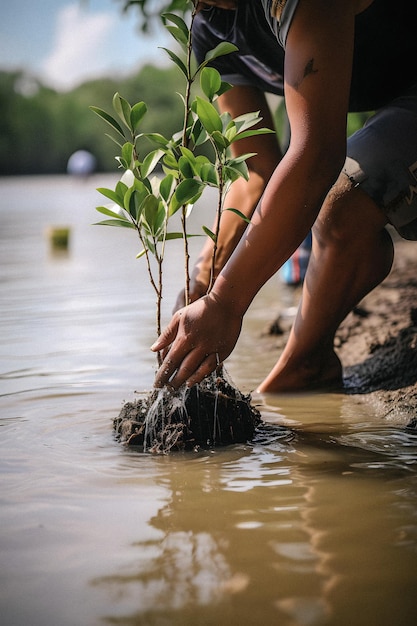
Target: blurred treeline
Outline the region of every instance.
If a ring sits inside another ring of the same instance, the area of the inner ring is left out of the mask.
[[[91,152],[97,160],[97,171],[116,171],[115,157],[119,149],[106,135],[111,129],[89,109],[90,105],[96,106],[112,112],[113,93],[118,92],[132,104],[143,100],[149,108],[141,128],[142,132],[157,132],[169,137],[183,128],[183,105],[178,93],[184,93],[183,78],[175,65],[164,68],[147,65],[141,68],[137,74],[126,77],[102,78],[84,83],[70,92],[57,92],[22,72],[0,72],[0,175],[62,173],[66,171],[68,159],[76,151],[82,149]],[[143,32],[151,32],[153,23],[167,10],[183,10],[190,7],[190,0],[118,0],[121,10],[137,10],[138,25]],[[283,99],[274,105],[276,129],[283,148],[289,139]],[[348,117],[348,135],[361,126],[368,114],[355,114]],[[139,156],[148,152],[150,147],[145,138],[138,146]]]
[[[112,95],[117,91],[132,103],[144,100],[149,108],[143,123],[143,131],[159,132],[168,136],[181,129],[182,115],[182,105],[177,92],[182,90],[181,78],[176,67],[168,68],[158,68],[145,65],[137,74],[123,79],[107,78],[86,82],[70,92],[58,92],[46,87],[24,74],[0,72],[0,175],[51,173],[65,173],[69,156],[78,149],[88,150],[96,157],[98,171],[116,170],[116,164],[114,156],[119,148],[105,135],[111,129],[89,109],[91,104],[112,112]],[[149,152],[149,145],[143,150]]]
[[[93,105],[111,112],[113,95],[117,91],[131,103],[143,101],[147,104],[148,110],[143,122],[142,132],[158,132],[168,137],[181,129],[183,112],[182,103],[177,92],[183,92],[182,78],[176,67],[161,68],[146,65],[136,74],[123,79],[103,78],[84,83],[71,92],[57,92],[38,83],[35,79],[18,72],[10,73],[0,72],[0,175],[65,173],[69,156],[78,149],[88,150],[96,157],[98,171],[115,171],[117,166],[114,156],[119,149],[106,135],[111,129],[88,108]],[[275,117],[279,136],[286,137],[285,112],[282,102],[277,108]],[[349,118],[349,134],[361,126],[367,114],[355,114]],[[143,153],[148,153],[150,146],[144,138]]]

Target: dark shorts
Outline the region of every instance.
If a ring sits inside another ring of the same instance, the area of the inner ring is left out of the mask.
[[[353,183],[361,187],[385,213],[389,221],[404,239],[417,240],[417,84],[407,92],[382,107],[367,122],[364,127],[348,139],[346,164],[343,170]],[[239,52],[216,58],[212,64],[220,73],[223,79],[235,85],[251,85],[267,92],[283,95],[284,52],[269,27],[265,28],[265,16],[251,0],[241,0],[243,9],[239,11],[228,11],[212,8],[197,16],[194,27],[194,50],[199,63],[205,58],[205,53],[222,41],[231,41],[237,45]],[[260,39],[259,32],[264,33]],[[271,59],[274,63],[271,68]]]
[[[385,213],[389,221],[403,238],[417,241],[417,84],[404,95],[395,99],[370,118],[363,127],[348,139],[346,161],[343,171],[351,181],[365,191]]]
[[[253,0],[241,0],[241,9],[234,11],[211,8],[200,12],[196,17],[193,29],[193,50],[199,63],[203,61],[207,52],[222,42],[227,41],[237,45],[238,52],[218,57],[209,64],[220,72],[223,80],[235,85],[252,85],[263,91],[283,95],[284,50],[278,44],[266,20],[264,13]]]

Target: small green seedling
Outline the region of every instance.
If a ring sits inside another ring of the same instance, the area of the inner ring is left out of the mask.
[[[124,173],[114,189],[100,188],[99,192],[111,201],[112,205],[100,206],[96,209],[108,218],[98,224],[135,229],[142,247],[136,258],[145,257],[150,282],[156,294],[156,332],[159,337],[161,330],[163,283],[163,263],[167,240],[182,238],[184,247],[184,264],[185,304],[189,304],[189,261],[187,219],[192,209],[207,187],[215,187],[218,191],[215,232],[204,226],[203,231],[213,240],[212,275],[208,290],[212,288],[221,217],[226,197],[231,185],[240,177],[248,179],[247,159],[253,155],[249,153],[233,159],[229,147],[238,140],[252,136],[274,132],[265,128],[252,128],[260,122],[259,113],[249,113],[234,119],[227,113],[219,114],[214,104],[217,98],[232,86],[222,80],[217,70],[208,66],[213,59],[238,50],[232,43],[223,42],[208,53],[201,64],[196,65],[192,52],[192,27],[196,14],[197,0],[177,0],[177,8],[182,8],[182,16],[168,12],[162,16],[166,27],[173,37],[179,50],[164,49],[179,70],[185,82],[184,92],[179,95],[184,105],[183,127],[169,139],[158,133],[141,133],[140,127],[148,108],[143,101],[132,106],[118,93],[114,94],[112,115],[97,107],[90,108],[113,129],[111,137],[121,150],[116,159]],[[170,230],[171,217],[181,210],[181,232]],[[149,141],[152,148],[141,161],[138,156],[138,145]],[[211,147],[212,158],[197,153],[200,146],[208,143]],[[191,8],[190,27],[185,23],[184,15]],[[243,219],[249,221],[238,209],[230,208]],[[194,96],[192,92],[197,81],[198,93]],[[162,170],[162,174],[155,175],[157,167]],[[162,360],[158,354],[158,364]]]

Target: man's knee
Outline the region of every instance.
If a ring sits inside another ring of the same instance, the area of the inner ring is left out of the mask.
[[[339,178],[326,197],[313,229],[314,235],[318,243],[323,245],[336,244],[344,244],[361,236],[368,236],[372,237],[383,230],[387,222],[386,217],[383,212],[368,195],[359,188],[353,186],[350,180],[342,173]]]

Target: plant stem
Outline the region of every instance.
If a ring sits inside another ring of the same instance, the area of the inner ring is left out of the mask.
[[[139,238],[144,249],[147,268],[150,283],[156,295],[156,336],[159,337],[161,333],[161,320],[162,298],[162,270],[163,260],[161,255],[155,255],[158,266],[158,284],[157,284],[153,275],[149,252],[142,234],[139,224],[134,221],[135,226],[137,230]],[[157,358],[158,366],[162,365],[162,357],[160,352],[157,352]]]
[[[186,149],[189,144],[189,138],[187,132],[187,127],[190,109],[191,90],[194,79],[191,74],[192,46],[192,28],[196,13],[196,3],[193,2],[193,8],[191,16],[191,22],[189,30],[189,36],[187,46],[187,56],[186,60],[187,76],[186,88],[184,102],[184,119],[182,135],[182,144]],[[182,210],[181,223],[183,236],[184,258],[184,301],[186,307],[190,301],[190,277],[189,266],[190,258],[187,231],[187,207],[183,205]]]
[[[161,333],[161,320],[162,298],[162,291],[163,283],[162,284],[163,273],[162,269],[163,263],[163,259],[159,255],[157,259],[158,263],[158,282],[159,288],[157,292],[156,321],[157,337],[159,337]],[[158,366],[161,367],[163,359],[160,351],[158,351],[157,356]]]
[[[217,166],[218,180],[218,202],[216,211],[216,215],[215,238],[213,244],[212,260],[211,262],[210,279],[207,291],[208,294],[213,286],[214,282],[215,266],[218,244],[217,244],[220,231],[220,227],[222,211],[223,207],[224,195],[223,166],[221,160],[218,160]],[[219,155],[216,149],[216,158],[219,159]]]

